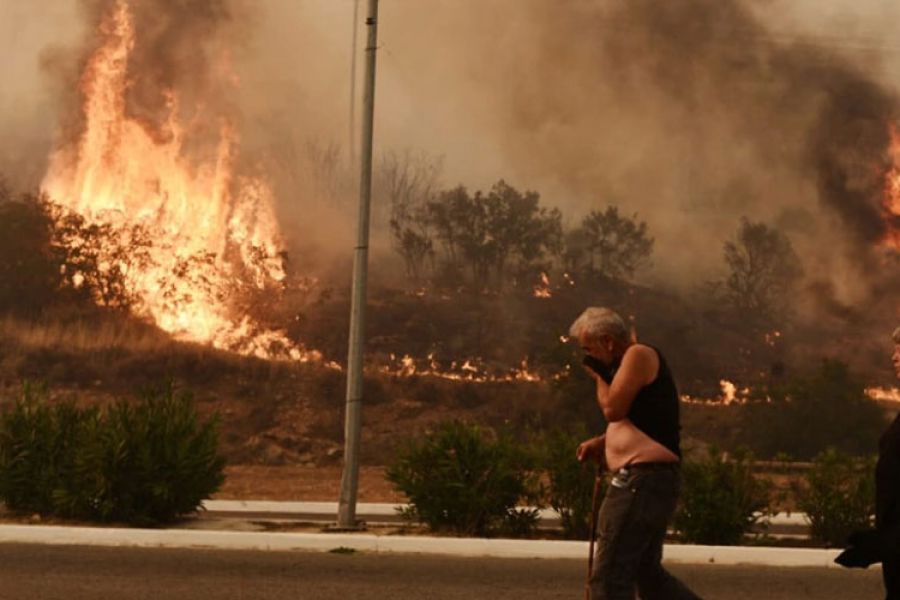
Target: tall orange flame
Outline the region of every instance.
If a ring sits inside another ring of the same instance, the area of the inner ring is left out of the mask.
[[[54,151],[42,188],[51,199],[93,223],[111,224],[124,233],[138,228],[148,233],[152,243],[150,264],[128,274],[137,301],[136,311],[179,339],[210,344],[225,349],[268,358],[278,354],[301,360],[319,357],[316,353],[308,353],[295,346],[280,332],[263,330],[234,308],[228,297],[236,282],[262,289],[284,282],[285,274],[280,254],[280,239],[270,187],[262,179],[237,175],[235,168],[238,135],[226,116],[207,117],[219,134],[215,157],[204,162],[187,158],[186,147],[192,132],[180,122],[177,90],[165,90],[166,112],[160,132],[127,115],[127,91],[137,75],[129,71],[129,56],[135,46],[135,29],[127,0],[115,0],[99,27],[100,45],[88,59],[80,80],[84,128],[77,142]]]
[[[896,250],[900,250],[900,132],[895,124],[891,124],[889,128],[890,138],[889,157],[891,162],[891,166],[887,173],[885,180],[885,189],[882,206],[885,217],[887,232],[883,243],[886,247]]]

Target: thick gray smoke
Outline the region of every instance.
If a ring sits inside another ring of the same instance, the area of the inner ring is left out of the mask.
[[[851,73],[839,71],[820,112],[809,140],[810,166],[816,174],[822,201],[837,214],[846,225],[849,233],[858,236],[863,243],[877,243],[885,238],[888,226],[881,201],[885,186],[885,177],[890,167],[886,150],[890,143],[890,135],[884,124],[894,120],[896,113],[896,100],[872,82],[863,80]]]
[[[24,3],[11,0],[0,0],[0,52],[3,56],[1,75],[4,83],[0,88],[0,172],[15,189],[33,188],[37,185],[44,173],[53,135],[59,124],[59,114],[66,102],[68,77],[57,60],[58,53],[48,48],[54,41],[56,49],[79,40],[83,26],[75,3]]]
[[[635,0],[627,2],[573,3],[526,2],[517,9],[529,17],[530,26],[521,25],[525,34],[501,40],[510,51],[473,65],[480,82],[498,82],[491,100],[507,160],[527,177],[553,183],[564,201],[577,210],[616,201],[649,220],[667,264],[657,266],[669,279],[714,266],[722,240],[733,232],[739,215],[775,223],[788,229],[814,272],[819,264],[832,272],[846,268],[855,259],[866,266],[868,251],[855,241],[876,242],[885,232],[881,205],[889,122],[895,117],[895,98],[863,69],[828,46],[811,46],[773,35],[742,2],[717,0],[681,1]],[[819,245],[823,234],[839,241],[827,249]]]
[[[613,203],[647,221],[657,242],[653,269],[645,278],[684,289],[720,273],[722,241],[732,236],[742,216],[778,225],[791,236],[818,288],[831,290],[838,304],[866,298],[874,244],[886,231],[879,197],[887,164],[888,123],[896,117],[895,95],[882,81],[900,62],[883,25],[900,16],[888,2],[837,3],[830,13],[813,1],[754,3],[737,0],[607,0],[592,2],[545,0],[382,0],[376,135],[379,150],[415,148],[444,159],[444,184],[484,188],[502,177],[517,187],[539,190],[546,203],[561,207],[572,225],[587,211]],[[346,167],[352,1],[134,0],[136,27],[143,40],[133,58],[146,74],[131,90],[129,109],[153,125],[165,100],[159,90],[174,85],[189,99],[214,96],[240,110],[245,156],[273,172],[286,229],[313,245],[348,241],[354,212],[331,206],[328,195],[353,198],[352,170]],[[31,97],[59,110],[58,89],[48,84],[63,67],[39,79],[41,60],[46,71],[47,46],[89,49],[91,36],[72,29],[92,27],[105,0],[77,1],[82,21],[57,19],[44,29],[24,27],[51,10],[42,5],[27,9],[14,0],[1,0],[3,28],[29,30],[12,63],[16,73],[27,72],[30,85],[12,89],[2,106],[22,105]],[[231,47],[240,86],[234,94],[215,93],[219,54],[209,51],[215,45]],[[46,145],[47,129],[60,119],[42,114],[29,152]],[[15,130],[19,140],[29,132],[0,116],[0,132]]]
[[[177,89],[180,95],[180,103],[187,109],[198,103],[207,103],[211,100],[226,100],[227,88],[222,85],[227,78],[229,65],[221,63],[222,59],[217,50],[237,44],[237,32],[230,28],[237,27],[241,30],[237,3],[231,0],[155,0],[131,3],[136,38],[134,50],[129,57],[131,73],[138,74],[129,90],[128,106],[134,116],[152,123],[166,113],[166,90]],[[100,5],[110,5],[110,0],[103,0]]]
[[[386,14],[401,21],[385,35],[386,71],[403,73],[421,103],[412,107],[418,129],[443,129],[442,122],[477,124],[440,138],[452,148],[463,146],[500,176],[538,190],[576,219],[587,210],[613,202],[647,220],[658,242],[653,278],[682,288],[721,270],[721,243],[733,233],[741,216],[774,224],[788,232],[803,257],[810,279],[835,292],[834,300],[845,303],[865,300],[870,288],[874,244],[885,232],[881,195],[887,163],[888,125],[896,115],[895,97],[879,76],[898,58],[878,33],[861,34],[862,24],[881,23],[887,4],[873,1],[851,13],[817,14],[818,4],[795,10],[796,23],[774,18],[787,4],[772,3],[770,14],[760,14],[757,4],[735,0],[641,0],[567,3],[529,0],[483,3],[465,12],[458,2],[434,2]],[[798,27],[801,17],[821,29]],[[449,170],[460,163],[450,154],[447,161]]]

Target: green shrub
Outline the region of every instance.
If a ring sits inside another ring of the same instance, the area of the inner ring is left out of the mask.
[[[849,534],[856,530],[865,529],[872,526],[874,512],[875,486],[874,475],[875,459],[850,457],[830,448],[816,457],[803,485],[797,486],[797,503],[800,510],[806,513],[810,525],[812,537],[831,546],[843,546]]]
[[[108,410],[102,436],[103,484],[97,496],[97,515],[104,520],[166,522],[193,511],[224,482],[224,460],[218,453],[218,419],[199,422],[190,394],[177,392],[169,385],[161,390],[146,392],[139,403],[134,405],[124,402],[117,403]]]
[[[590,437],[585,428],[581,428],[574,434],[558,430],[545,435],[542,441],[542,449],[543,467],[548,479],[548,485],[545,491],[547,503],[559,514],[564,536],[571,539],[588,539],[590,532],[590,517],[593,488],[596,475],[596,466],[592,463],[579,463],[574,456],[578,445]]]
[[[60,490],[79,481],[82,474],[79,468],[79,450],[90,438],[98,413],[94,410],[80,410],[70,401],[51,406],[43,402],[43,390],[26,384],[21,396],[0,420],[0,496],[10,509],[18,512],[55,513],[58,494]]]
[[[0,496],[12,510],[96,521],[118,521],[139,524],[164,523],[193,511],[223,483],[224,460],[218,453],[217,419],[200,422],[189,394],[177,392],[169,386],[157,391],[145,393],[135,405],[121,401],[102,411],[93,408],[81,409],[69,402],[50,406],[28,388],[22,398],[0,418]]]
[[[522,446],[506,435],[490,439],[487,433],[477,426],[455,421],[439,423],[432,433],[422,438],[408,440],[386,472],[395,489],[407,496],[411,506],[403,513],[406,518],[419,520],[433,529],[483,536],[496,533],[527,534],[533,529],[537,519],[536,511],[517,511],[515,507],[520,500],[533,500],[536,480],[532,470],[533,460]]]
[[[864,383],[851,372],[846,364],[833,360],[823,360],[817,369],[770,390],[771,402],[750,404],[745,407],[747,422],[745,441],[758,456],[768,458],[780,453],[787,453],[800,460],[810,460],[831,446],[840,452],[862,457],[872,451],[872,440],[877,440],[886,426],[884,411],[864,393]]]
[[[516,508],[508,511],[503,520],[499,528],[499,533],[504,536],[509,537],[526,537],[532,534],[537,527],[540,520],[540,509],[536,508]]]
[[[744,535],[766,515],[770,513],[769,502],[769,486],[767,482],[755,478],[752,472],[751,455],[740,453],[729,459],[715,449],[710,449],[704,460],[688,461],[683,465],[683,488],[680,505],[673,524],[686,542],[719,545],[737,545]]]

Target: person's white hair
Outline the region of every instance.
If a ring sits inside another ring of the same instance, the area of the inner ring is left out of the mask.
[[[589,307],[573,322],[569,330],[570,336],[576,338],[583,334],[593,337],[608,335],[618,341],[626,343],[630,340],[630,331],[622,317],[612,310],[604,307]]]
[[[900,344],[900,327],[898,327],[893,331],[892,335],[892,339],[895,344]]]

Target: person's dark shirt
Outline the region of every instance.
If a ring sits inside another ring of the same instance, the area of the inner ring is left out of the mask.
[[[888,429],[882,436],[879,443],[879,456],[876,468],[876,528],[883,531],[891,530],[900,535],[900,415],[898,415]]]
[[[679,397],[674,379],[666,361],[661,352],[656,348],[651,346],[659,358],[659,370],[655,380],[640,390],[632,403],[627,416],[635,426],[651,438],[667,448],[680,458],[681,454],[680,443],[680,432]]]

